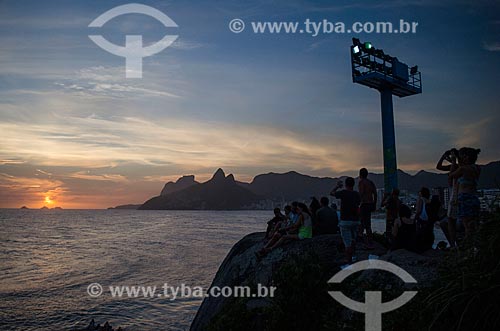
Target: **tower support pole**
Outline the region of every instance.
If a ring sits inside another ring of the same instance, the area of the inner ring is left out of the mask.
[[[390,87],[385,87],[380,90],[381,100],[382,127],[383,139],[384,176],[384,190],[386,194],[390,194],[394,188],[398,187],[397,169],[396,146],[394,122],[392,95],[392,91]]]

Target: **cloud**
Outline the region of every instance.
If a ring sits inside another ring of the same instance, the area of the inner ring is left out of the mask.
[[[168,48],[170,48],[180,50],[192,50],[207,46],[206,45],[206,44],[194,41],[187,40],[180,37]]]
[[[150,96],[159,97],[179,98],[181,96],[171,93],[149,88],[139,87],[130,85],[102,83],[96,82],[90,82],[86,84],[73,84],[67,85],[63,83],[57,83],[65,90],[80,96],[92,97],[97,96],[112,98],[140,97],[142,98]]]
[[[434,15],[426,16],[427,29],[409,39],[395,36],[376,36],[389,48],[406,52],[409,44],[417,50],[410,53],[425,70],[426,88],[423,96],[396,104],[396,125],[400,166],[416,170],[430,165],[441,149],[461,144],[477,145],[483,149],[480,160],[498,158],[496,128],[500,122],[494,115],[497,103],[489,81],[474,79],[493,66],[493,58],[483,51],[486,61],[475,61],[479,45],[490,51],[498,51],[498,43],[478,45],[477,38],[462,35],[466,28],[457,17],[471,18],[471,25],[491,19],[468,13],[464,2],[413,0],[312,3],[284,1],[232,2],[199,4],[203,16],[193,15],[192,5],[154,2],[180,24],[178,40],[164,52],[144,60],[143,80],[125,79],[125,59],[103,51],[88,39],[88,23],[110,6],[104,4],[89,7],[78,2],[54,6],[46,3],[29,6],[3,4],[0,25],[9,33],[2,33],[0,89],[0,172],[13,177],[2,177],[3,183],[33,183],[43,189],[39,193],[65,191],[57,197],[74,206],[100,206],[139,201],[159,192],[164,181],[175,179],[182,174],[194,174],[205,180],[219,165],[246,181],[261,172],[294,170],[322,176],[351,171],[363,165],[380,172],[382,164],[379,106],[373,92],[351,85],[347,51],[348,36],[331,36],[340,40],[337,46],[327,35],[323,40],[285,36],[273,39],[231,34],[227,29],[228,18],[294,20],[313,17],[348,20],[360,19],[368,10],[372,16],[390,16],[424,7],[441,6]],[[125,34],[137,29],[147,44],[157,42],[168,31],[139,16],[130,20],[123,18],[98,31],[118,45],[123,45]],[[433,51],[428,44],[441,35],[432,32],[444,23],[451,29]],[[452,41],[462,39],[464,52],[453,52]],[[14,186],[4,194],[22,195],[22,186]],[[470,77],[476,84],[463,84],[462,77]],[[440,14],[443,8],[451,13],[448,19]],[[439,56],[443,50],[458,57]],[[331,45],[327,52],[319,52],[326,44]]]
[[[323,13],[328,12],[340,12],[355,9],[382,9],[387,10],[396,8],[415,7],[444,7],[452,3],[457,5],[457,1],[453,2],[451,0],[437,2],[432,0],[399,0],[377,1],[342,1],[333,3],[327,2],[324,4],[313,4],[309,2],[301,0],[297,0],[295,1],[286,1],[286,5],[297,10],[297,12],[319,12]],[[462,0],[461,4],[467,4],[466,0]]]
[[[38,160],[41,164],[52,165],[76,165],[82,162],[97,165],[118,160],[124,162],[156,163],[160,161],[176,164],[180,169],[223,165],[242,166],[251,163],[255,166],[265,168],[271,166],[275,168],[311,169],[327,167],[337,170],[346,170],[350,167],[351,161],[340,156],[349,153],[355,159],[363,158],[364,147],[352,142],[346,141],[336,146],[328,144],[318,144],[307,137],[290,131],[281,130],[277,136],[275,127],[260,127],[219,123],[204,123],[174,120],[154,123],[137,117],[132,117],[105,119],[91,116],[86,118],[70,117],[59,117],[59,123],[47,124],[27,124],[21,127],[15,124],[0,123],[0,128],[4,134],[3,146],[1,155],[16,155],[24,159]],[[88,157],[90,151],[92,159]]]
[[[96,175],[92,174],[89,170],[85,171],[82,171],[70,174],[66,177],[88,180],[101,181],[105,181],[121,183],[128,183],[129,181],[125,176],[117,174],[102,174]]]
[[[45,197],[49,197],[51,200],[56,201],[67,191],[63,182],[59,180],[36,178],[18,177],[3,173],[0,173],[0,196],[1,206],[9,206],[7,207],[17,206],[22,202],[27,200],[26,197],[29,197],[30,201],[44,201]]]
[[[8,165],[23,164],[27,162],[23,160],[9,159],[1,159],[0,161],[0,165]]]
[[[46,176],[50,176],[48,177],[52,176],[52,173],[44,171],[40,169],[36,169],[37,174],[38,176],[38,173]]]
[[[86,26],[90,23],[88,17],[76,16],[66,13],[64,16],[53,17],[41,16],[43,17],[27,16],[18,16],[12,17],[4,16],[0,17],[0,27],[6,28],[19,27],[35,29],[40,30],[40,29],[47,30],[63,30],[73,28],[81,28]]]
[[[153,97],[180,98],[179,95],[160,89],[159,85],[155,83],[145,83],[141,80],[125,79],[125,67],[111,67],[98,66],[81,69],[77,72],[72,79],[68,79],[63,82],[56,82],[54,85],[61,88],[66,91],[80,96],[89,97],[127,98],[134,97],[138,97],[142,98]]]
[[[493,52],[497,52],[500,51],[500,42],[484,42],[483,45],[483,49],[489,51]]]
[[[498,140],[498,136],[497,132],[500,119],[497,115],[496,117],[490,117],[479,119],[477,121],[466,124],[457,136],[456,139],[458,146],[481,147],[483,151],[489,151],[491,156],[491,151],[497,150]]]

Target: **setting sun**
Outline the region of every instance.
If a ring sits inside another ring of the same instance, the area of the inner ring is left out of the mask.
[[[44,200],[46,204],[53,204],[53,200],[51,200],[51,198],[49,196],[45,196],[45,200]]]

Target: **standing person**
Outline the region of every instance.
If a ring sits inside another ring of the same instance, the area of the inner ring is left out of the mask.
[[[416,208],[416,212],[415,219],[417,231],[416,245],[417,251],[422,252],[432,248],[434,240],[433,226],[433,222],[432,218],[430,214],[431,208],[431,199],[430,190],[426,187],[422,187],[419,193],[419,197],[417,201]]]
[[[387,194],[383,201],[381,206],[386,208],[386,230],[385,234],[388,240],[392,242],[392,231],[394,224],[395,220],[399,217],[399,210],[402,203],[399,197],[400,193],[399,189],[395,188],[390,194]]]
[[[329,205],[329,200],[327,197],[323,197],[320,199],[321,207],[316,213],[316,221],[313,225],[313,235],[330,234],[334,234],[338,232],[338,216],[336,210],[332,209]]]
[[[340,220],[339,225],[342,238],[345,246],[346,258],[346,263],[350,264],[354,261],[352,259],[355,252],[355,243],[357,234],[357,230],[360,225],[359,218],[359,208],[361,201],[359,193],[354,190],[355,180],[351,177],[347,177],[345,180],[345,189],[338,191],[343,186],[340,180],[330,194],[336,198],[341,200],[340,215]]]
[[[457,225],[456,225],[458,210],[458,187],[457,178],[449,177],[448,185],[450,194],[449,195],[449,200],[447,208],[447,216],[448,220],[447,224],[448,230],[450,246],[452,248],[456,247],[457,231]],[[454,148],[443,154],[437,164],[436,169],[443,171],[447,171],[449,175],[454,172],[458,167],[457,163],[458,155],[458,151]],[[451,163],[447,165],[443,165],[444,160]]]
[[[465,228],[465,236],[468,237],[474,232],[476,226],[476,222],[479,215],[480,207],[480,203],[477,194],[477,187],[480,175],[480,169],[476,162],[481,149],[479,149],[465,147],[460,149],[458,154],[459,164],[458,168],[449,175],[452,179],[457,179],[458,187],[458,218],[463,224]]]
[[[365,167],[359,170],[359,177],[358,190],[361,197],[360,213],[361,223],[359,234],[362,238],[364,230],[366,230],[367,240],[367,245],[369,249],[374,248],[373,243],[373,237],[371,225],[371,213],[376,210],[377,194],[377,190],[375,185],[372,181],[368,179],[368,171]]]

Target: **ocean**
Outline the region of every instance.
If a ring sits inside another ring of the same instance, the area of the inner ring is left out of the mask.
[[[155,286],[159,288],[165,283],[174,286],[208,287],[222,261],[233,245],[245,235],[253,232],[265,230],[267,221],[273,216],[271,211],[147,211],[125,210],[8,210],[0,210],[0,330],[69,330],[76,327],[85,328],[92,319],[101,324],[108,320],[115,328],[120,327],[130,330],[188,330],[201,302],[199,298],[178,298],[174,300],[162,297],[113,298],[106,290],[109,286]],[[98,283],[105,289],[100,297],[90,297],[86,288],[93,283]],[[373,220],[374,231],[384,232],[384,220]],[[436,234],[437,240],[441,240],[443,236],[440,231]]]

